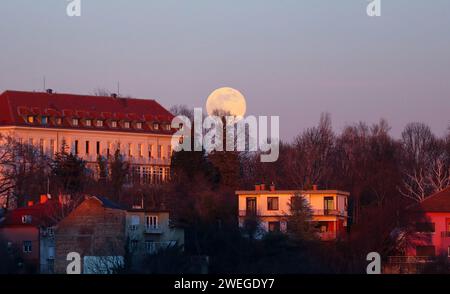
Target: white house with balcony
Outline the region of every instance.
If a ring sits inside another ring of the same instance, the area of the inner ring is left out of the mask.
[[[260,223],[260,227],[263,231],[270,232],[288,232],[288,217],[291,213],[291,203],[296,196],[300,196],[307,200],[313,213],[312,221],[315,222],[319,230],[319,237],[323,240],[333,240],[345,233],[347,224],[348,214],[348,201],[349,193],[344,191],[336,190],[319,190],[316,185],[310,190],[276,190],[274,185],[270,185],[269,189],[268,190],[264,184],[255,186],[255,190],[243,190],[234,192],[238,198],[238,213],[239,225],[243,227],[247,218],[256,216]]]

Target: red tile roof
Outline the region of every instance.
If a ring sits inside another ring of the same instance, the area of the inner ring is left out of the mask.
[[[418,208],[419,208],[425,212],[450,212],[450,187],[447,188],[428,197],[418,204]]]
[[[5,220],[0,224],[7,226],[14,226],[18,225],[23,226],[47,226],[56,223],[56,216],[61,208],[61,207],[58,201],[47,201],[46,203],[42,204],[39,203],[32,206],[26,207],[20,207],[6,213]],[[22,218],[24,216],[31,216],[31,223],[23,223]]]
[[[153,129],[153,123],[170,124],[173,117],[171,113],[154,100],[144,99],[65,94],[55,93],[14,91],[7,90],[0,95],[0,126],[27,126],[53,128],[87,129],[117,131],[170,134],[174,131],[168,130],[161,126],[157,130]],[[105,121],[102,127],[96,127],[94,121],[90,127],[84,124],[84,119],[101,120]],[[36,122],[32,123],[27,122],[27,115],[38,116]],[[47,124],[40,123],[41,116],[47,116],[50,118]],[[72,118],[82,119],[77,126],[72,125]],[[132,124],[130,128],[124,128],[122,124],[124,121],[128,121]],[[118,127],[113,128],[110,123],[113,119],[118,121]],[[138,129],[134,124],[136,122],[143,122],[142,129]],[[61,126],[56,123],[56,122],[56,118],[63,118]]]

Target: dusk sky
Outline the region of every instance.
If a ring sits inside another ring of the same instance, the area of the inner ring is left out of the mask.
[[[444,135],[450,123],[450,0],[382,0],[381,17],[369,17],[366,13],[367,0],[306,0],[228,0],[224,1],[204,0],[187,1],[179,0],[150,1],[146,0],[81,0],[82,13],[81,17],[68,17],[65,12],[68,1],[62,0],[30,0],[2,0],[0,6],[0,93],[8,89],[38,91],[43,90],[43,76],[46,76],[46,86],[58,92],[89,94],[100,88],[115,92],[119,80],[121,94],[142,98],[154,98],[167,107],[177,104],[184,104],[190,107],[204,107],[207,97],[214,89],[225,86],[236,88],[246,96],[248,115],[280,115],[281,138],[289,141],[305,128],[316,124],[323,111],[331,114],[335,130],[340,131],[347,124],[362,121],[373,123],[384,117],[391,124],[394,137],[399,135],[407,122],[422,121],[431,126],[436,135]]]

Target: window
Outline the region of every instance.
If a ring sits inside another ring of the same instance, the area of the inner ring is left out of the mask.
[[[158,216],[146,216],[146,227],[149,228],[157,229],[159,226],[158,220]]]
[[[74,143],[74,151],[75,155],[78,155],[79,151],[78,142],[78,140],[75,140]]]
[[[153,146],[152,145],[148,145],[148,156],[150,159],[153,158],[152,151]]]
[[[153,123],[153,128],[154,130],[158,130],[159,128],[159,124],[157,123]]]
[[[163,168],[158,167],[154,167],[152,170],[152,183],[157,184],[161,183],[163,179]]]
[[[54,229],[52,227],[48,227],[46,230],[48,236],[50,237],[54,236]]]
[[[171,125],[170,124],[166,124],[165,127],[166,130],[169,131],[171,130]]]
[[[48,117],[46,116],[42,116],[41,119],[41,124],[44,125],[48,124]]]
[[[256,215],[257,212],[256,197],[250,197],[246,198],[246,215],[248,216],[252,216]]]
[[[117,128],[117,121],[112,121],[111,123],[111,127],[116,128]]]
[[[125,123],[124,121],[124,128],[130,128],[130,122],[126,121]]]
[[[130,225],[130,230],[133,231],[137,230],[138,226],[139,226],[140,220],[138,215],[133,215],[131,216]]]
[[[157,147],[157,158],[161,158],[162,154],[162,147],[163,146],[159,145]]]
[[[86,141],[85,144],[85,153],[88,154],[89,154],[89,141]]]
[[[138,242],[139,244],[138,240],[131,240],[130,243],[130,249],[133,253],[134,250],[135,252],[138,247]]]
[[[435,223],[425,222],[417,222],[416,225],[416,232],[427,233],[431,233],[435,232]]]
[[[33,138],[29,138],[29,145],[33,145],[34,143],[34,142]]]
[[[23,241],[23,252],[28,253],[32,252],[32,242],[30,241]]]
[[[167,148],[167,155],[169,159],[171,158],[172,154],[172,149],[171,145],[168,145]]]
[[[147,166],[143,166],[142,169],[142,180],[143,184],[150,184],[151,182],[151,167]]]
[[[435,256],[435,246],[417,246],[416,249],[416,256]]]
[[[34,124],[35,119],[33,115],[28,115],[27,118],[27,122],[32,124],[33,122]]]
[[[96,154],[99,155],[100,153],[100,143],[98,140],[96,143]]]
[[[96,122],[96,126],[99,127],[103,127],[103,120],[97,120]]]
[[[142,144],[138,144],[138,151],[139,157],[143,157],[142,146]]]
[[[53,246],[49,246],[48,249],[48,259],[50,260],[54,260],[55,258],[55,247]]]
[[[280,222],[278,221],[274,222],[268,222],[268,228],[269,232],[280,232]]]
[[[32,216],[30,215],[23,215],[22,218],[22,223],[25,224],[30,224],[32,221]]]
[[[86,126],[91,127],[92,125],[92,120],[91,119],[87,119],[86,122]]]
[[[334,201],[333,197],[329,196],[330,197],[324,197],[324,214],[328,214],[332,211],[330,210],[334,210]]]
[[[57,117],[55,120],[56,125],[61,125],[62,123],[62,118],[61,117]]]
[[[50,154],[52,157],[55,151],[55,141],[56,140],[52,139],[50,141]]]
[[[74,126],[78,126],[78,122],[79,122],[78,118],[73,118],[72,121],[72,125]]]
[[[44,154],[44,139],[40,139],[39,144],[39,149],[41,154]]]
[[[128,153],[129,157],[132,157],[133,156],[132,149],[132,145],[130,142],[128,145]]]
[[[145,248],[146,252],[152,254],[156,252],[157,251],[156,242],[148,240],[146,240],[145,243]]]
[[[142,129],[142,122],[137,122],[136,125],[137,130],[138,129]]]
[[[448,248],[448,257],[450,257],[450,245]]]
[[[268,197],[267,200],[267,210],[278,210],[279,208],[279,198],[277,197]]]

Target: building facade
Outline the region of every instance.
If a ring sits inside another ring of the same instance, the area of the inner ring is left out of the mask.
[[[415,231],[413,236],[411,236],[411,246],[407,247],[406,254],[407,256],[421,258],[433,258],[439,256],[450,257],[450,187],[425,198],[422,202],[410,208],[410,212],[416,214],[414,226]]]
[[[431,270],[437,266],[435,264],[437,260],[449,262],[450,258],[450,187],[447,188],[428,197],[422,201],[408,208],[409,212],[412,216],[411,231],[405,235],[401,252],[402,255],[394,256],[389,256],[386,264],[383,269],[384,273],[391,273],[395,274],[402,273],[419,273],[426,269]]]
[[[0,223],[0,236],[7,242],[12,252],[16,252],[23,261],[22,267],[25,273],[54,273],[55,245],[54,230],[58,220],[55,216],[61,207],[59,202],[48,200],[47,195],[41,195],[39,203],[28,202],[26,207],[23,207],[7,212],[3,222]]]
[[[117,267],[122,265],[126,250],[125,223],[125,216],[126,210],[105,198],[96,196],[86,196],[83,202],[78,206],[66,217],[60,221],[55,231],[55,246],[56,250],[55,259],[55,272],[61,274],[65,273],[68,265],[67,257],[69,253],[74,252],[78,253],[81,258],[81,263],[82,273],[104,273]]]
[[[239,220],[239,225],[243,228],[246,218],[254,216],[259,219],[261,229],[266,232],[272,231],[287,232],[288,228],[288,223],[287,218],[291,213],[290,207],[293,197],[300,196],[307,200],[312,211],[313,217],[312,221],[315,222],[319,230],[319,237],[323,240],[332,240],[344,234],[346,230],[348,216],[347,211],[349,193],[337,190],[318,190],[316,185],[313,190],[300,191],[302,190],[276,190],[273,185],[266,189],[265,185],[256,185],[255,190],[239,191],[234,192],[238,198],[238,204],[239,210],[238,214]]]
[[[98,155],[108,159],[118,151],[130,164],[133,178],[144,183],[159,183],[168,179],[170,174],[170,160],[172,151],[171,140],[174,131],[171,127],[172,115],[155,100],[127,98],[120,98],[114,95],[110,97],[66,94],[58,94],[50,90],[46,92],[5,91],[0,96],[0,134],[4,136],[11,136],[19,142],[36,146],[43,153],[51,157],[64,148],[69,152],[77,155],[86,161],[88,166],[96,171]]]
[[[158,253],[159,250],[161,250],[177,246],[183,248],[184,242],[184,230],[173,225],[170,220],[168,211],[158,210],[146,210],[139,208],[134,208],[126,212],[126,229],[127,239],[129,243],[129,248],[133,258],[132,262],[132,266],[138,270],[144,257]]]

